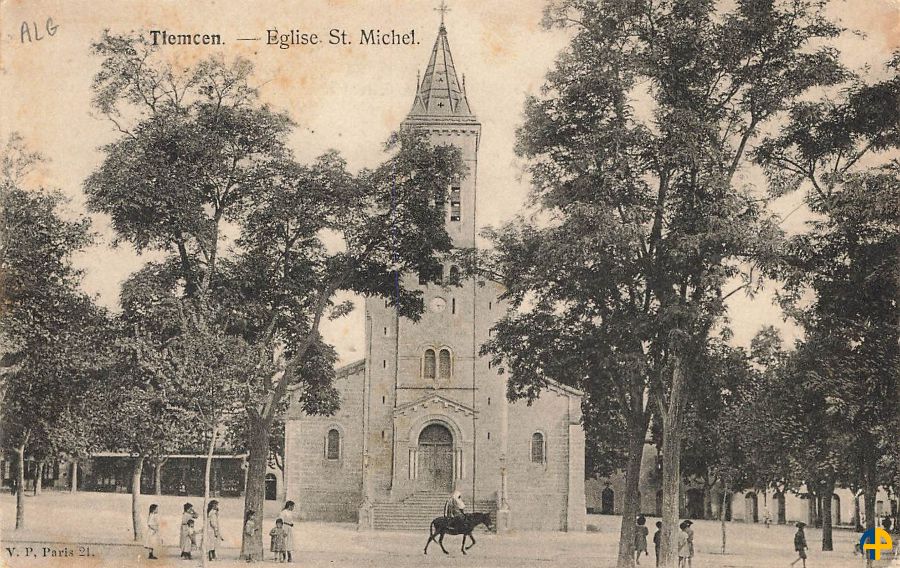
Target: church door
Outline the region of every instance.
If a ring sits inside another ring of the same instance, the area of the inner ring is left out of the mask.
[[[431,424],[422,430],[419,436],[418,445],[418,487],[423,490],[446,493],[452,491],[453,475],[453,447],[452,434],[445,426],[438,424]]]

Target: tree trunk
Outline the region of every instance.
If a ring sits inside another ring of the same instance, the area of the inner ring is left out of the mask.
[[[159,496],[162,495],[161,482],[162,468],[166,460],[160,460],[154,464],[154,489],[155,495]]]
[[[833,551],[832,524],[832,497],[834,490],[834,481],[829,481],[824,484],[820,495],[821,501],[822,539],[822,551]]]
[[[78,461],[72,461],[71,466],[70,493],[76,493],[78,489]]]
[[[808,493],[807,501],[808,505],[808,523],[811,528],[816,526],[818,517],[816,508],[817,502],[817,496],[811,493]]]
[[[727,488],[723,486],[722,493],[722,502],[719,514],[721,529],[721,552],[724,556],[726,550],[727,532],[725,515],[728,496]]]
[[[680,516],[680,469],[681,441],[685,400],[685,377],[680,354],[676,352],[672,356],[673,363],[671,388],[668,407],[663,420],[663,465],[662,480],[663,502],[660,554],[659,566],[666,568],[675,568],[678,558],[678,523]]]
[[[860,513],[860,495],[858,491],[854,491],[853,508],[853,517],[852,521],[854,528],[856,532],[861,532],[863,529],[861,522]]]
[[[874,479],[874,475],[868,475],[865,481],[864,496],[864,505],[866,521],[866,529],[875,528],[877,525],[877,521],[875,513],[875,509],[877,494],[877,483]]]
[[[206,567],[208,560],[208,539],[210,535],[207,531],[209,523],[208,518],[208,506],[210,494],[210,479],[213,453],[214,451],[217,433],[217,424],[212,427],[211,437],[206,460],[204,476],[204,487],[203,514],[202,519],[203,525],[201,533],[201,565]]]
[[[41,495],[43,487],[42,486],[43,475],[45,464],[43,460],[42,460],[37,463],[35,471],[34,489],[33,494],[34,496]]]
[[[250,511],[255,511],[258,527],[262,526],[265,495],[265,478],[269,446],[269,431],[270,423],[263,419],[253,418],[249,420],[250,432],[250,438],[247,477],[245,489],[245,516]],[[257,530],[252,538],[252,542],[248,542],[248,536],[242,532],[242,550],[253,551],[255,558],[260,558],[262,551],[262,530]]]
[[[634,544],[635,520],[640,511],[639,494],[640,471],[645,439],[645,432],[634,429],[630,434],[628,457],[625,474],[625,480],[624,497],[618,551],[617,568],[629,568],[634,566]]]
[[[704,519],[710,520],[714,519],[713,510],[712,484],[704,484]]]
[[[133,466],[132,479],[131,483],[132,507],[132,517],[134,540],[136,542],[140,542],[143,536],[140,505],[141,485],[141,478],[143,466],[145,458],[142,454],[135,458]]]
[[[780,525],[786,524],[786,502],[784,493],[780,491],[776,494],[777,514],[777,523]]]
[[[877,520],[875,517],[875,504],[877,489],[877,483],[875,480],[874,469],[867,468],[864,481],[864,498],[865,520],[866,530],[873,529],[877,526]],[[866,566],[869,567],[873,566],[873,559],[868,555],[866,555]]]
[[[815,526],[818,528],[822,528],[823,524],[823,502],[821,494],[818,494],[816,498],[816,507],[817,515],[816,522]]]
[[[24,497],[25,487],[25,461],[24,457],[25,451],[25,444],[23,443],[16,449],[17,457],[17,475],[16,498],[16,516],[15,529],[17,530],[24,527],[24,509],[25,501]]]

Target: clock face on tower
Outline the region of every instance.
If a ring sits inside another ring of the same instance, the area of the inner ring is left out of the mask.
[[[430,307],[433,312],[443,312],[446,306],[446,302],[443,298],[437,297],[432,299],[430,303]]]

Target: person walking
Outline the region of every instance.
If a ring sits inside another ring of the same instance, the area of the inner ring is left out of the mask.
[[[292,562],[293,542],[294,511],[295,507],[295,502],[289,500],[284,503],[283,508],[279,514],[278,519],[282,520],[285,534],[284,543],[284,550],[287,562]]]
[[[208,503],[207,510],[207,559],[210,561],[217,560],[216,551],[217,545],[219,541],[224,540],[221,535],[219,520],[219,504],[217,500],[212,500]]]
[[[150,504],[147,523],[148,531],[146,536],[144,545],[149,551],[148,559],[157,560],[161,553],[160,549],[162,545],[160,530],[158,508],[158,504]]]
[[[634,536],[635,564],[639,566],[641,553],[648,555],[648,548],[647,537],[649,533],[648,529],[646,526],[646,518],[642,515],[637,517]]]
[[[183,513],[180,528],[179,542],[182,552],[182,557],[183,559],[185,550],[190,551],[193,538],[193,522],[198,516],[191,503],[185,503],[183,506]]]
[[[798,554],[798,558],[791,562],[791,566],[794,566],[798,561],[802,561],[802,566],[806,568],[806,560],[807,556],[806,551],[808,547],[804,531],[806,524],[802,522],[796,523],[797,531],[794,537],[794,549]]]
[[[656,566],[659,566],[660,558],[661,529],[662,525],[662,521],[657,521],[655,525],[657,530],[654,534],[653,539],[654,544],[655,548],[655,554]]]

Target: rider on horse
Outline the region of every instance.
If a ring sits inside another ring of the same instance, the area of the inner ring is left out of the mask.
[[[451,520],[451,526],[461,526],[461,522],[465,517],[465,505],[461,497],[461,493],[459,490],[455,490],[447,500],[444,507],[444,516]]]

